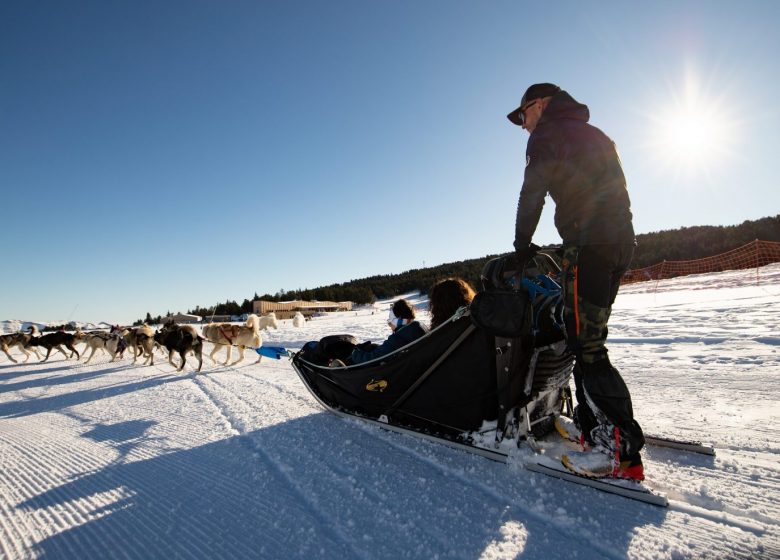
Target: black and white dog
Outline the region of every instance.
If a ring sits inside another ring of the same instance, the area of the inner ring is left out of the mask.
[[[202,362],[203,339],[194,327],[187,325],[177,325],[173,323],[168,323],[162,327],[162,329],[154,334],[154,341],[167,349],[168,353],[169,362],[172,366],[176,367],[172,360],[172,355],[173,351],[178,352],[181,358],[181,363],[177,370],[181,372],[185,364],[187,352],[192,351],[198,359],[199,363],[197,371],[201,371]]]
[[[75,349],[74,344],[81,341],[84,337],[80,330],[75,333],[67,333],[63,331],[56,331],[58,332],[49,333],[39,337],[31,337],[28,344],[32,347],[42,347],[47,349],[47,353],[42,362],[46,362],[51,354],[52,349],[56,349],[62,353],[67,359],[75,355],[77,359],[80,357],[79,352]],[[69,357],[63,348],[63,346],[72,351]]]

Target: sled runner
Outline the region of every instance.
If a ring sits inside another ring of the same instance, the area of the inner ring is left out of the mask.
[[[293,366],[305,385],[323,406],[336,413],[361,418],[470,446],[484,422],[491,422],[495,443],[507,438],[537,437],[552,430],[552,417],[561,411],[563,396],[573,369],[573,357],[566,347],[560,318],[561,306],[560,288],[546,273],[558,271],[554,261],[546,255],[538,255],[519,273],[506,256],[488,262],[483,272],[484,290],[477,294],[469,309],[463,308],[448,321],[414,342],[380,358],[355,365],[344,365],[357,341],[349,335],[335,335],[307,345],[292,357]]]

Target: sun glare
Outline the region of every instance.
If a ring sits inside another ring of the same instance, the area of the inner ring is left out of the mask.
[[[667,148],[668,155],[694,165],[706,163],[709,158],[716,156],[719,150],[727,140],[724,127],[718,122],[717,112],[698,103],[693,103],[671,110],[663,117],[659,127],[659,143]]]
[[[731,148],[734,144],[734,132],[733,119],[729,119],[722,100],[702,93],[695,79],[689,75],[685,83],[680,86],[680,91],[668,91],[661,102],[654,103],[658,108],[651,117],[652,123],[650,148],[662,165],[673,168],[676,174],[692,176],[713,175],[716,167],[725,159],[732,155]]]

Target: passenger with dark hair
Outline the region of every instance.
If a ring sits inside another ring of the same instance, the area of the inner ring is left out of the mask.
[[[475,295],[474,289],[464,280],[460,278],[447,278],[436,283],[431,290],[430,297],[431,329],[434,329],[448,320],[460,308],[470,304]]]
[[[400,299],[395,302],[390,310],[387,322],[393,332],[381,345],[370,342],[366,342],[359,345],[354,349],[347,361],[352,364],[358,364],[372,360],[388,354],[410,343],[426,334],[426,329],[416,320],[414,307],[405,299]]]

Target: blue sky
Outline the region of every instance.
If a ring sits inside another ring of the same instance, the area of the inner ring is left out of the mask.
[[[551,80],[591,108],[591,121],[617,142],[625,169],[638,233],[695,225],[729,225],[780,213],[780,190],[777,185],[779,57],[780,2],[738,2],[484,2],[436,1],[350,2],[227,2],[5,1],[0,6],[0,214],[4,243],[0,296],[0,319],[121,321],[266,293],[316,286],[507,251],[512,248],[515,207],[521,185],[527,134],[504,118],[531,83]],[[534,241],[557,242],[549,199]]]

